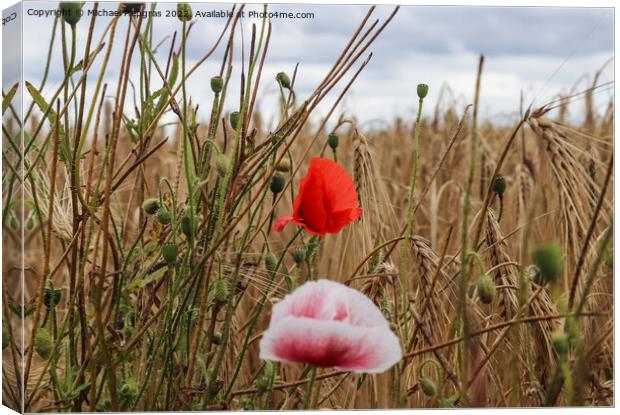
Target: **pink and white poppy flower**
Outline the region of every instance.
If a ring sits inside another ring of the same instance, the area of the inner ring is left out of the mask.
[[[402,353],[398,338],[390,329],[388,323],[374,303],[358,291],[336,282],[328,280],[319,280],[305,283],[274,306],[269,327],[263,334],[260,344],[260,359],[296,363],[303,363],[324,368],[330,367],[360,373],[380,373],[385,371],[401,359]]]

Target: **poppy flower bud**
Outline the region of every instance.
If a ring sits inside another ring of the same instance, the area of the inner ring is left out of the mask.
[[[290,89],[291,85],[291,83],[290,79],[287,74],[283,72],[279,72],[276,76],[276,79],[278,82],[283,88]]]
[[[494,282],[487,273],[481,275],[477,283],[478,295],[480,299],[483,304],[491,304],[496,294],[496,287]]]
[[[53,344],[51,336],[48,331],[42,328],[38,328],[35,335],[34,348],[37,354],[44,359],[48,359],[51,353],[53,348]]]
[[[147,199],[143,202],[142,207],[145,212],[149,215],[152,215],[156,213],[160,206],[159,200],[155,198],[150,198],[152,199]]]
[[[306,250],[302,249],[300,249],[293,252],[293,256],[295,263],[299,265],[301,263],[305,260],[306,256]]]
[[[270,272],[274,272],[276,268],[277,264],[277,259],[273,253],[269,252],[265,257],[265,268]]]
[[[82,11],[83,3],[79,2],[59,2],[59,8],[62,19],[71,26],[75,26],[79,21],[83,13]]]
[[[266,392],[269,388],[269,384],[270,384],[269,380],[265,377],[259,377],[254,381],[254,385],[258,392],[262,393]]]
[[[2,350],[6,349],[9,345],[9,336],[8,327],[5,321],[3,321],[2,324]]]
[[[177,244],[173,243],[167,243],[162,246],[161,251],[162,256],[165,261],[168,265],[175,265],[177,257],[179,252],[179,248]]]
[[[498,175],[495,180],[493,186],[493,192],[497,193],[501,199],[505,191],[506,187],[506,185],[504,177],[500,175]]]
[[[276,170],[282,172],[289,172],[291,168],[291,163],[289,159],[282,159],[276,166]]]
[[[339,144],[339,136],[333,132],[328,135],[328,144],[332,150],[336,150]]]
[[[52,308],[59,304],[61,299],[62,293],[61,289],[55,289],[52,287],[46,287],[44,293],[44,297],[43,302],[47,308]]]
[[[119,392],[120,397],[124,402],[131,403],[135,402],[138,396],[139,392],[139,388],[136,380],[132,377],[127,377],[122,383]]]
[[[553,332],[551,338],[554,350],[559,354],[557,355],[563,356],[567,354],[569,350],[569,343],[567,335],[564,331],[560,330]]]
[[[240,113],[236,111],[231,113],[230,114],[230,123],[232,127],[232,128],[236,130],[239,122],[240,114]]]
[[[436,395],[437,389],[437,388],[434,382],[428,378],[424,377],[420,379],[420,386],[424,394],[429,397],[433,397]]]
[[[170,223],[171,221],[171,217],[168,208],[164,205],[163,205],[157,210],[156,217],[157,221],[162,225],[166,225]]]
[[[427,84],[418,84],[417,87],[417,95],[420,99],[424,99],[427,95],[428,91],[429,88]]]
[[[196,216],[192,216],[185,214],[181,220],[181,229],[183,233],[188,239],[192,239],[197,229],[198,225],[198,219]]]
[[[278,174],[275,174],[272,178],[270,184],[270,189],[274,194],[278,194],[279,193],[284,189],[285,183],[286,182],[284,177]]]
[[[210,82],[211,88],[214,93],[218,94],[222,91],[224,82],[222,77],[218,76],[215,76],[211,78]]]
[[[189,3],[178,3],[177,6],[177,16],[179,20],[183,22],[187,22],[191,20],[192,16],[192,9]]]
[[[229,288],[227,283],[224,279],[220,278],[214,281],[213,284],[214,300],[217,304],[221,305],[226,303],[229,295]]]
[[[534,265],[537,267],[540,273],[540,278],[541,282],[552,282],[556,281],[562,270],[563,265],[562,250],[557,244],[550,244],[545,246],[540,247],[533,252],[532,257]]]
[[[216,169],[218,173],[221,177],[225,176],[228,170],[230,161],[229,162],[229,158],[226,155],[221,153],[217,155],[216,162]]]

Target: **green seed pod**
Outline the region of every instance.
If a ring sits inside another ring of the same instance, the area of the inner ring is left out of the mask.
[[[2,323],[2,350],[6,349],[9,345],[9,335],[7,323],[4,320]]]
[[[119,392],[120,397],[124,402],[129,403],[133,403],[138,398],[139,392],[139,388],[136,379],[132,377],[127,377],[122,383]]]
[[[156,217],[157,221],[161,224],[163,225],[167,225],[171,222],[171,218],[170,213],[168,209],[165,205],[163,205],[157,210]]]
[[[295,263],[299,265],[301,263],[305,260],[306,256],[306,250],[304,249],[300,249],[293,252],[293,256]]]
[[[329,147],[333,150],[336,150],[339,144],[339,136],[333,132],[328,135],[328,143]]]
[[[80,2],[59,2],[59,8],[62,19],[71,26],[75,26],[79,21],[83,13],[82,8],[84,3]]]
[[[504,193],[506,188],[506,184],[504,176],[498,175],[495,180],[493,186],[493,192],[497,193],[500,197],[502,197]]]
[[[435,396],[437,392],[437,388],[434,382],[428,378],[424,377],[420,379],[420,386],[424,394],[429,397],[433,397]]]
[[[277,264],[277,259],[275,255],[271,252],[269,252],[265,257],[265,268],[270,272],[274,272],[276,268]]]
[[[283,72],[279,72],[276,76],[276,79],[280,85],[284,88],[289,89],[291,88],[291,83],[290,79],[287,74]]]
[[[557,244],[550,244],[548,245],[542,246],[535,250],[532,255],[533,262],[540,272],[540,278],[542,282],[555,282],[561,273],[563,265],[562,250]]]
[[[181,222],[181,229],[183,233],[188,239],[192,239],[194,236],[198,226],[198,220],[197,216],[191,217],[187,214],[182,217]]]
[[[567,335],[564,331],[559,330],[552,333],[551,337],[553,346],[558,355],[563,356],[567,354],[569,350],[569,343]]]
[[[273,362],[268,360],[268,361],[265,362],[265,366],[264,370],[265,376],[267,379],[272,379],[275,375],[275,366]]]
[[[187,22],[191,20],[192,18],[193,13],[190,4],[186,3],[178,3],[177,6],[177,16],[179,20],[183,22]]]
[[[62,294],[61,289],[55,289],[52,287],[46,287],[44,292],[44,296],[43,301],[47,308],[52,308],[59,304],[61,300]]]
[[[417,87],[417,95],[420,99],[424,99],[427,96],[429,87],[428,86],[427,84],[418,84]]]
[[[210,81],[210,85],[213,92],[217,94],[218,94],[223,90],[223,86],[224,82],[223,78],[219,76],[213,76]]]
[[[230,114],[230,123],[233,129],[237,129],[240,117],[240,113],[236,111],[231,113]]]
[[[176,260],[178,256],[179,251],[179,247],[177,244],[169,242],[164,244],[161,248],[161,253],[163,258],[167,264],[171,266],[176,264]]]
[[[37,354],[44,359],[48,359],[49,358],[53,348],[53,344],[51,336],[48,331],[42,328],[37,328],[35,336],[34,347]]]
[[[284,189],[285,183],[286,181],[284,177],[278,174],[275,174],[272,178],[270,184],[270,189],[274,194],[278,194],[279,193]]]
[[[214,295],[214,299],[217,304],[224,304],[227,302],[229,294],[229,290],[228,283],[224,279],[220,278],[214,281],[213,284]]]
[[[477,283],[478,295],[482,303],[487,304],[491,304],[496,294],[496,287],[494,282],[487,273],[481,275]]]
[[[291,163],[289,159],[287,158],[283,159],[276,165],[276,170],[282,172],[289,172],[291,169]]]
[[[151,215],[156,214],[160,206],[159,200],[155,198],[149,198],[151,199],[147,199],[143,202],[142,207],[146,214]]]
[[[217,155],[216,160],[216,169],[218,173],[221,177],[225,176],[228,170],[230,162],[229,158],[224,154],[223,155],[222,153]]]
[[[269,388],[270,382],[268,381],[270,380],[265,377],[259,377],[254,381],[254,385],[258,392],[262,393],[266,392]]]

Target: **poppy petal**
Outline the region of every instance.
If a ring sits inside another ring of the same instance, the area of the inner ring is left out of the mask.
[[[283,217],[278,218],[273,226],[273,230],[276,232],[281,232],[284,228],[289,222],[293,221],[293,217],[291,216],[281,216]]]

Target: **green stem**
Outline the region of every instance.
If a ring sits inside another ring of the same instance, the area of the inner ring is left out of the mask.
[[[317,370],[316,366],[312,366],[312,368],[310,374],[310,378],[304,399],[303,409],[308,409],[310,403],[314,385],[316,378],[316,374]]]
[[[411,172],[410,187],[408,197],[407,222],[404,237],[405,242],[409,242],[413,231],[413,226],[415,199],[415,190],[417,179],[417,174],[419,158],[419,149],[420,127],[421,116],[423,104],[423,98],[419,98],[419,103],[415,126],[413,153],[412,151],[413,167]],[[409,292],[409,245],[406,243],[402,253],[401,262],[401,282],[403,291],[402,296],[403,339],[404,344],[408,344],[409,331],[408,326]]]

